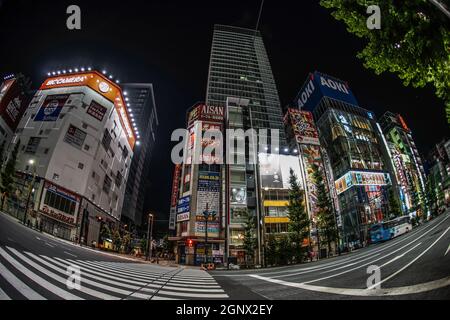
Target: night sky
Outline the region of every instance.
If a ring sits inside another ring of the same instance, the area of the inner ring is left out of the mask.
[[[123,82],[153,82],[160,123],[158,131],[158,141],[152,161],[150,178],[152,184],[148,199],[147,208],[160,212],[160,220],[168,214],[173,166],[170,160],[171,141],[170,136],[173,130],[185,126],[185,111],[196,102],[205,100],[211,42],[214,23],[251,28],[255,27],[260,1],[251,0],[203,1],[198,0],[184,1],[167,0],[163,1],[55,1],[0,0],[0,75],[19,72],[31,77],[34,87],[38,87],[49,71],[84,66],[91,66],[109,71]],[[317,1],[284,1],[266,0],[260,27],[269,56],[283,107],[293,100],[310,71],[317,70],[347,81],[362,107],[375,111],[379,118],[387,110],[401,113],[412,130],[420,152],[425,155],[433,145],[449,133],[442,101],[436,98],[432,87],[423,89],[405,88],[395,75],[387,74],[378,77],[370,70],[366,70],[355,55],[363,46],[362,41],[346,31],[343,23],[335,20],[326,9],[319,6]],[[70,32],[66,27],[66,7],[72,4],[80,5],[82,14],[82,30]],[[165,228],[168,224],[161,221],[160,226]]]

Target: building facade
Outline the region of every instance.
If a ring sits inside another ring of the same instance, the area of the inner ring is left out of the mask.
[[[17,168],[18,172],[17,186],[33,185],[31,200],[27,206],[25,219],[41,226],[43,230],[65,239],[78,240],[88,244],[101,241],[104,230],[112,230],[120,220],[126,184],[137,136],[130,120],[121,88],[101,74],[96,71],[59,75],[45,80],[32,99],[18,126],[10,150],[18,144]]]
[[[390,171],[390,162],[383,144],[383,139],[378,129],[374,113],[359,106],[347,83],[336,78],[320,73],[316,71],[309,76],[296,99],[296,105],[302,110],[312,111],[320,136],[321,144],[326,151],[331,168],[331,178],[334,183],[339,203],[339,214],[342,220],[342,231],[341,238],[346,245],[350,243],[361,246],[367,239],[368,229],[371,224],[384,220],[388,215],[388,189],[392,183]]]
[[[423,163],[413,139],[411,131],[403,118],[400,114],[395,114],[387,111],[381,118],[379,122],[388,144],[395,168],[396,179],[400,188],[400,197],[405,215],[416,210],[421,215],[426,203],[426,196],[425,185],[426,181]]]
[[[132,125],[137,131],[137,138],[140,143],[136,146],[130,168],[125,191],[124,202],[121,218],[122,222],[129,226],[128,230],[133,230],[133,225],[138,227],[142,225],[144,214],[144,204],[150,181],[148,178],[150,171],[150,163],[156,141],[157,128],[159,124],[153,88],[152,84],[129,83],[131,84],[121,84]]]

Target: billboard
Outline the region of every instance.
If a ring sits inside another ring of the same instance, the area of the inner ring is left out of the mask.
[[[290,169],[292,168],[298,179],[298,182],[302,185],[302,177],[300,168],[299,157],[294,156],[260,153],[259,156],[259,165],[261,185],[262,189],[289,189],[290,187],[289,181],[290,175]]]
[[[312,113],[308,111],[302,111],[295,109],[289,109],[288,113],[290,117],[290,123],[292,127],[297,143],[301,144],[316,145],[320,145],[319,136],[318,132],[315,126]]]
[[[76,148],[81,150],[87,135],[87,133],[71,124],[68,129],[64,138],[64,142],[65,142]]]
[[[1,116],[12,131],[15,131],[27,107],[28,103],[28,99],[22,92],[18,83],[16,79],[10,79],[3,82],[0,87],[0,114]]]
[[[350,171],[342,177],[335,182],[336,191],[338,195],[344,192],[354,186],[383,186],[390,185],[391,183],[390,175],[388,173],[378,172],[366,172]]]
[[[177,209],[177,214],[188,213],[190,212],[190,207],[191,197],[189,196],[181,198],[178,202]]]
[[[309,77],[298,94],[296,100],[297,106],[301,109],[311,110],[315,108],[320,101],[324,96],[328,97],[358,106],[358,103],[351,90],[346,82],[330,76],[321,73],[317,71],[310,73]]]
[[[87,109],[87,113],[96,119],[101,122],[102,121],[107,110],[107,108],[94,101],[93,100]]]
[[[66,189],[45,180],[44,189],[39,207],[40,212],[54,219],[70,224],[75,224],[76,222],[74,218],[78,210],[81,198],[76,194],[71,192]]]
[[[63,94],[59,95],[50,95],[46,97],[43,103],[35,117],[33,121],[55,121],[59,118],[59,114],[60,114],[70,95],[68,94]]]
[[[212,237],[219,237],[219,233],[220,227],[219,223],[220,215],[220,196],[221,186],[220,173],[216,172],[208,172],[200,171],[199,173],[197,193],[197,208],[196,212],[195,235],[198,236],[205,236],[205,219],[204,212],[207,210],[215,213],[215,218],[209,217],[208,224],[208,234]]]
[[[225,108],[222,106],[211,106],[201,103],[194,106],[191,110],[188,115],[188,128],[196,121],[203,121],[217,123],[223,123],[225,116]]]
[[[303,160],[305,167],[305,175],[307,192],[309,209],[308,211],[311,216],[315,216],[318,211],[317,205],[318,197],[318,192],[315,178],[314,177],[314,171],[313,166],[316,165],[322,173],[323,177],[324,184],[327,185],[327,179],[324,173],[324,167],[320,147],[313,145],[303,145],[300,147]]]

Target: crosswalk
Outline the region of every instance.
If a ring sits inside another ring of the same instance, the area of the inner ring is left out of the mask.
[[[193,299],[197,300],[210,299],[216,300],[230,298],[214,279],[214,278],[204,271],[195,269],[174,268],[138,263],[128,263],[71,259],[45,256],[26,251],[19,251],[13,247],[0,247],[0,300],[52,300],[56,299],[75,300],[142,300],[182,300]]]

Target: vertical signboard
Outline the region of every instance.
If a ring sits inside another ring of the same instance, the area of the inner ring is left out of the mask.
[[[220,225],[219,223],[220,219],[220,192],[221,186],[220,177],[220,173],[216,172],[199,172],[198,186],[197,191],[197,206],[195,228],[195,236],[204,237],[205,235],[205,219],[204,212],[207,211],[215,214],[214,218],[210,215],[208,222],[208,237],[219,237]]]
[[[2,83],[0,87],[0,115],[13,132],[15,131],[21,118],[27,107],[28,101],[27,97],[23,93],[16,79],[10,79]]]
[[[176,228],[176,219],[177,211],[176,213],[177,202],[179,194],[180,181],[181,175],[182,167],[180,164],[176,164],[174,170],[173,179],[172,183],[171,202],[169,224],[169,230],[175,230]]]

